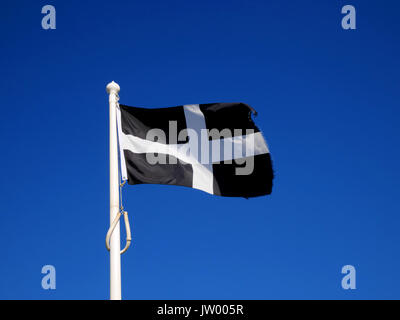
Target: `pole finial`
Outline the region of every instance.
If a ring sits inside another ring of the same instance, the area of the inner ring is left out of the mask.
[[[115,82],[113,81],[109,83],[106,88],[108,94],[113,93],[114,93],[118,94],[120,90],[120,86]]]

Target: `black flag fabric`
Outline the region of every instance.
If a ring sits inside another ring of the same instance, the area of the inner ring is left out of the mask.
[[[127,180],[129,184],[160,184],[186,186],[204,191],[211,194],[232,197],[243,197],[247,198],[270,194],[272,190],[273,171],[268,147],[261,132],[253,122],[251,114],[256,112],[249,106],[243,103],[213,103],[211,104],[199,104],[153,109],[134,107],[123,105],[117,105],[118,136],[121,166],[121,175],[123,180]]]

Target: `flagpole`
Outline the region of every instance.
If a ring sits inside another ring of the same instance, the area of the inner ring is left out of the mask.
[[[119,212],[119,187],[118,164],[117,127],[116,110],[116,106],[118,99],[118,95],[120,88],[118,84],[113,81],[107,85],[106,89],[109,96],[109,148],[110,170],[110,226]],[[110,300],[121,300],[121,267],[120,244],[120,226],[119,221],[112,234],[110,241]]]

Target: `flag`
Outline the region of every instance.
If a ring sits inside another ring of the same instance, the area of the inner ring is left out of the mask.
[[[127,180],[129,184],[160,184],[185,186],[201,190],[214,195],[233,197],[243,197],[247,198],[270,194],[272,189],[273,172],[269,150],[262,134],[253,121],[252,114],[256,112],[249,106],[243,103],[214,103],[210,104],[199,104],[153,109],[117,105],[117,118],[121,176],[123,180]]]

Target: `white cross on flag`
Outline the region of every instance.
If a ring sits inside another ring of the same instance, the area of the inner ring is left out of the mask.
[[[246,198],[270,194],[272,189],[273,172],[269,150],[261,132],[254,123],[251,116],[255,111],[245,103],[211,103],[152,109],[133,107],[122,105],[117,106],[118,139],[119,144],[122,180],[128,180],[128,184],[162,184],[186,186],[201,190],[216,195]]]

